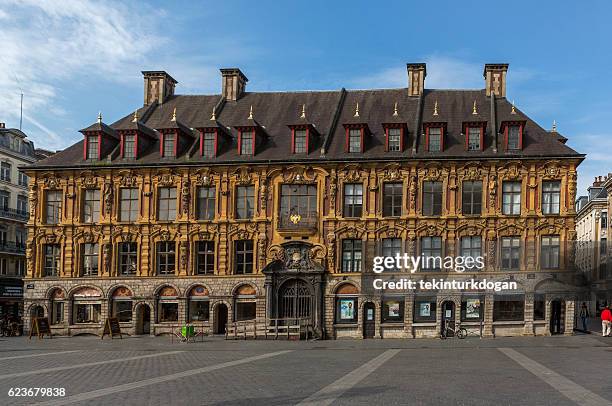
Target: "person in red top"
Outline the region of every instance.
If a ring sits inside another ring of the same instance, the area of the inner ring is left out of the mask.
[[[612,313],[609,308],[610,307],[606,305],[602,311],[601,313],[602,327],[602,336],[611,336],[612,314]]]

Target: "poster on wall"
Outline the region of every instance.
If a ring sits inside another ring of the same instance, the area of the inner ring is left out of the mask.
[[[469,319],[469,318],[476,319],[480,318],[480,305],[481,307],[480,299],[467,299],[466,302],[466,315],[465,317]]]
[[[340,318],[343,320],[350,320],[354,319],[354,300],[350,299],[342,299],[344,300],[340,300]]]
[[[423,302],[421,303],[420,304],[420,309],[419,313],[421,317],[429,317],[430,315],[430,303],[428,302]]]
[[[391,317],[399,317],[400,315],[400,303],[398,302],[392,301],[394,302],[388,302],[388,316]]]

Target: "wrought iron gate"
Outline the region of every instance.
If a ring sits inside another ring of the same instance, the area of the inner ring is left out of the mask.
[[[286,282],[281,286],[278,296],[279,318],[302,318],[311,317],[312,311],[313,295],[311,290],[304,281],[297,279],[293,279]]]

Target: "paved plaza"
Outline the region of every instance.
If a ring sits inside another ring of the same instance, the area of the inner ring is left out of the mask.
[[[0,339],[0,405],[40,404],[45,405],[209,405],[329,405],[457,404],[466,405],[514,404],[531,405],[612,405],[612,339],[589,335],[551,337],[523,337],[488,339],[410,340],[260,341],[228,341],[215,337],[206,337],[202,343],[174,343],[167,337],[130,337],[101,340],[90,336],[37,340],[20,337]],[[8,397],[10,388],[64,388],[65,396]]]

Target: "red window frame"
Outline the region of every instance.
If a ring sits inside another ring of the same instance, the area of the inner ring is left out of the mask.
[[[291,126],[291,152],[292,154],[296,154],[295,147],[295,131],[298,130],[305,130],[306,132],[306,150],[305,154],[309,154],[310,150],[310,127],[308,126]]]
[[[405,147],[405,136],[406,130],[405,132],[406,126],[403,124],[386,124],[384,125],[385,133],[385,151],[389,153],[389,130],[392,129],[400,129],[400,150],[399,152],[403,152]],[[398,151],[391,151],[393,152],[397,152]]]
[[[518,150],[522,150],[523,148],[523,137],[524,123],[522,122],[505,122],[501,125],[503,125],[504,133],[504,149],[507,151],[515,151],[514,149],[510,150],[508,147],[508,131],[509,127],[514,126],[518,126],[519,128],[519,146]]]
[[[238,154],[240,155],[244,155],[246,154],[242,154],[242,134],[246,132],[252,132],[253,138],[252,147],[252,151],[251,155],[255,155],[256,137],[257,136],[255,128],[247,127],[243,128],[239,128],[238,131]]]
[[[88,160],[89,159],[87,155],[89,138],[91,136],[96,136],[97,134],[98,140],[98,146],[97,157],[96,159],[100,160],[101,151],[102,137],[101,133],[95,133],[89,132],[85,134],[84,139],[84,147],[83,156],[84,160]]]
[[[217,156],[218,148],[218,128],[202,128],[204,129],[200,129],[200,156],[203,157],[203,155],[204,137],[205,133],[214,133],[214,150],[212,158]]]
[[[469,129],[472,128],[479,128],[480,130],[480,141],[479,150],[482,151],[484,150],[484,135],[485,125],[483,124],[475,124],[467,123],[465,124],[464,125],[464,132],[465,136],[464,145],[466,151],[469,151],[468,147],[469,143]]]
[[[135,139],[134,148],[134,159],[138,159],[138,145],[139,137],[138,132],[134,131],[129,131],[127,132],[123,132],[121,133],[120,142],[120,154],[121,158],[125,158],[124,153],[124,140],[126,135],[134,135]]]
[[[175,141],[174,144],[173,157],[177,157],[178,145],[179,136],[178,131],[177,131],[170,133],[171,132],[166,133],[162,132],[161,134],[160,151],[160,156],[163,158],[167,157],[164,154],[164,145],[165,137],[169,136],[173,136]]]
[[[429,149],[429,129],[432,128],[440,128],[440,150],[439,152],[443,152],[444,150],[445,129],[445,125],[441,124],[437,124],[431,123],[433,124],[425,124],[425,150],[430,153]],[[438,152],[439,151],[432,151],[434,152]]]
[[[353,153],[355,152],[350,152],[350,148],[349,144],[350,138],[349,133],[350,135],[350,130],[359,129],[360,131],[360,153],[364,153],[364,142],[365,126],[363,125],[345,125],[345,152],[348,153]]]

